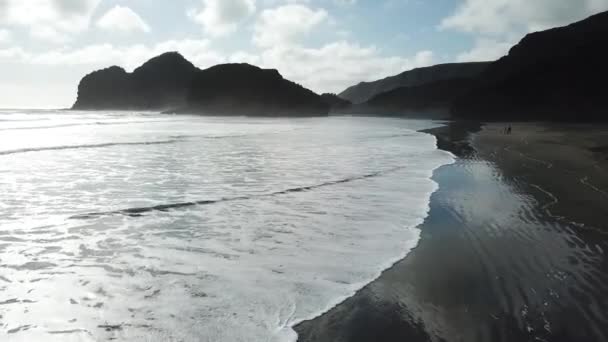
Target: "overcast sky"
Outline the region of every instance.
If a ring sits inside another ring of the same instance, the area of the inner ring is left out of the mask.
[[[164,1],[142,0],[0,0],[0,108],[69,107],[75,99],[77,85],[81,77],[92,70],[112,65],[121,65],[129,71],[155,55],[168,51],[178,51],[201,68],[224,62],[246,62],[269,68],[277,68],[284,76],[318,92],[340,92],[346,87],[361,81],[373,80],[416,67],[445,62],[491,60],[505,54],[510,46],[528,32],[566,24],[608,9],[608,0],[176,0]]]

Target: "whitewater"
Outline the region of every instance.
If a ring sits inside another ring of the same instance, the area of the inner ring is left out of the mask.
[[[429,121],[363,117],[345,117],[286,119],[268,118],[175,116],[153,113],[2,110],[0,120],[0,339],[11,341],[92,341],[112,339],[123,341],[295,341],[298,337],[291,327],[305,320],[314,318],[355,293],[415,247],[419,238],[419,226],[427,216],[430,197],[438,185],[431,179],[434,169],[454,161],[450,154],[437,149],[435,137],[417,131],[437,125]]]

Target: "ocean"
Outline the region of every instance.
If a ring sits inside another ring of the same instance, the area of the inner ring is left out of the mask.
[[[438,187],[431,177],[434,170],[455,160],[451,154],[437,149],[434,137],[417,131],[438,125],[431,121],[360,117],[301,118],[297,119],[181,116],[128,112],[18,111],[4,110],[0,114],[0,325],[6,340],[24,341],[117,340],[140,341],[296,341],[293,326],[323,313],[349,297],[411,251],[420,239],[418,227],[428,214],[430,196]]]

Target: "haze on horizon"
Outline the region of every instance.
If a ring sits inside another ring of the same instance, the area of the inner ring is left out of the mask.
[[[245,62],[268,68],[277,68],[284,76],[317,92],[338,92],[355,83],[377,79],[417,67],[449,62],[493,60],[505,54],[510,46],[528,32],[567,24],[608,9],[608,0],[513,0],[441,0],[437,1],[399,0],[181,0],[160,3],[141,0],[0,0],[0,108],[62,108],[71,106],[76,98],[76,88],[81,77],[93,70],[113,65],[125,67],[129,71],[155,55],[168,51],[178,51],[200,68],[228,62]]]

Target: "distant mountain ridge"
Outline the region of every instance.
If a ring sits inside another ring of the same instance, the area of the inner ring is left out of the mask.
[[[436,81],[416,86],[406,87],[400,87],[377,95],[363,104],[359,105],[360,110],[376,112],[391,115],[402,115],[418,117],[448,118],[450,114],[450,110],[455,100],[467,93],[471,88],[474,83],[474,79],[470,78],[455,78]]]
[[[475,86],[467,95],[456,101],[452,111],[456,118],[471,118],[489,120],[555,120],[559,121],[596,120],[608,120],[608,96],[606,96],[606,85],[608,78],[608,12],[603,12],[569,25],[529,34],[510,50],[508,55],[491,64],[479,77]]]
[[[83,78],[78,87],[78,97],[72,109],[81,110],[153,110],[218,115],[295,116],[310,116],[327,115],[330,107],[321,96],[295,83],[283,78],[277,70],[261,68],[247,64],[222,64],[201,71],[177,52],[169,52],[153,58],[130,73],[119,67],[115,66],[90,73]]]
[[[337,95],[332,93],[325,93],[321,95],[321,96],[325,103],[327,103],[333,111],[340,111],[346,109],[347,109],[352,106],[352,103],[349,101],[341,98]]]
[[[362,82],[357,85],[350,87],[338,95],[342,98],[350,101],[355,104],[360,104],[365,102],[377,95],[402,87],[413,87],[438,81],[453,79],[472,78],[478,76],[491,62],[471,62],[469,63],[457,63],[441,64],[433,66],[413,69],[394,76],[371,82]]]

